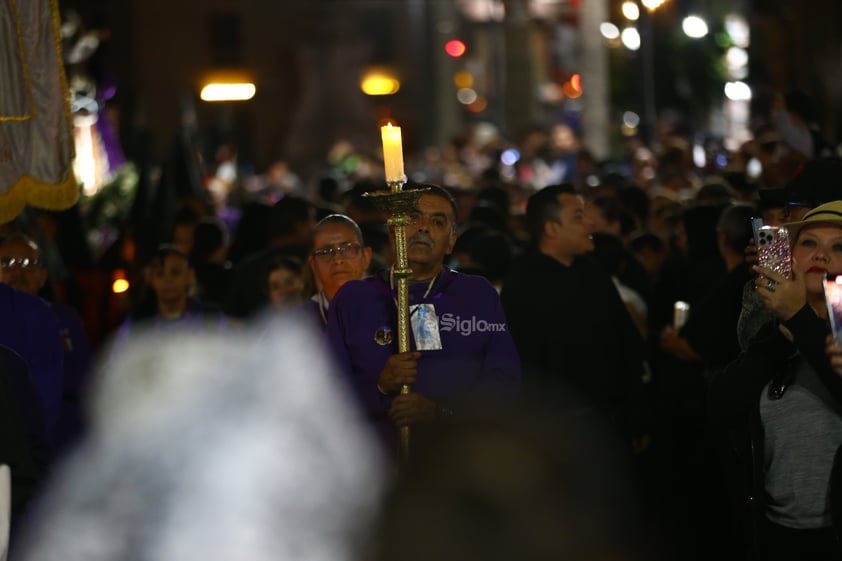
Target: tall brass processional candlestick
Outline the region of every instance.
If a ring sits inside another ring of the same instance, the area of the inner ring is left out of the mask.
[[[387,224],[393,227],[395,239],[396,261],[393,267],[393,275],[396,280],[397,302],[397,323],[398,353],[408,352],[410,348],[410,318],[408,280],[411,271],[408,265],[405,227],[412,223],[411,212],[416,208],[419,198],[427,189],[402,190],[406,180],[403,168],[402,142],[400,128],[389,124],[381,128],[386,176],[386,181],[390,188],[389,192],[374,192],[366,194],[378,209],[389,213]],[[409,458],[410,430],[408,426],[402,426],[399,431],[400,451],[400,460],[405,463]],[[410,393],[411,389],[410,385],[403,385],[400,391],[401,395]]]

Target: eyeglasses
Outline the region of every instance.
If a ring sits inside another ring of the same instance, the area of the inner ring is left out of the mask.
[[[0,259],[0,268],[5,269],[17,268],[26,269],[36,268],[41,266],[41,261],[36,258],[23,258],[5,257]]]
[[[337,257],[345,259],[355,258],[359,256],[362,249],[361,244],[351,243],[347,243],[339,246],[325,248],[311,252],[311,254],[314,258],[323,263],[327,263],[331,262]]]

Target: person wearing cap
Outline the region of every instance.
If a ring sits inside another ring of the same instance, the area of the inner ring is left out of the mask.
[[[749,436],[750,449],[735,449],[736,457],[752,470],[753,480],[749,491],[756,556],[763,559],[837,559],[841,555],[832,524],[831,509],[841,506],[831,504],[830,492],[835,453],[842,443],[842,377],[836,375],[825,353],[825,344],[829,329],[823,282],[827,274],[842,274],[842,199],[821,205],[808,212],[801,221],[786,224],[792,241],[792,279],[767,268],[756,266],[755,290],[764,304],[776,316],[760,329],[740,356],[712,381],[709,394],[711,418],[720,436],[727,435],[732,444],[743,441],[740,435]]]
[[[381,437],[387,449],[397,450],[398,441],[396,427],[409,426],[423,434],[429,434],[434,421],[513,399],[520,387],[520,363],[497,292],[487,280],[478,276],[459,273],[444,266],[445,257],[452,251],[456,238],[456,202],[449,192],[437,185],[420,185],[429,190],[421,195],[412,216],[414,222],[405,228],[409,269],[409,301],[411,312],[410,352],[397,353],[396,283],[392,267],[362,280],[349,280],[340,287],[329,305],[326,338],[338,366],[376,434]],[[402,385],[412,386],[411,394],[401,394]]]

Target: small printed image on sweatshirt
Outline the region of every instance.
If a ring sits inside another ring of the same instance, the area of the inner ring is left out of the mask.
[[[438,319],[435,310],[434,305],[429,303],[410,306],[410,313],[411,325],[416,345],[417,350],[442,350],[442,345],[439,330]]]
[[[374,336],[374,340],[378,345],[385,346],[391,344],[392,340],[393,340],[391,327],[386,326],[380,326],[375,332]]]

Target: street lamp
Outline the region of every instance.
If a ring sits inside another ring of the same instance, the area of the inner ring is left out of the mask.
[[[654,140],[654,131],[656,119],[655,81],[654,64],[654,47],[653,21],[654,11],[663,4],[666,0],[638,0],[644,9],[640,11],[640,37],[642,61],[643,111],[642,133],[645,142],[651,145]]]

